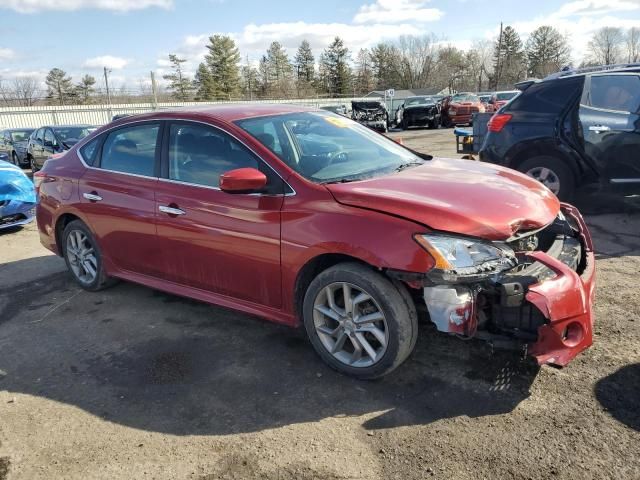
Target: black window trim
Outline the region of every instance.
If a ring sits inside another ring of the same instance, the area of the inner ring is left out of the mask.
[[[629,72],[597,72],[586,76],[583,94],[579,105],[599,112],[604,112],[620,114],[632,114],[630,115],[638,114],[638,112],[632,112],[621,110],[608,109],[594,106],[591,103],[591,80],[593,77],[620,76],[634,76],[640,78],[640,72],[633,71]]]
[[[159,180],[163,182],[172,183],[208,189],[217,191],[221,191],[220,187],[193,183],[169,178],[169,139],[171,125],[178,124],[190,124],[203,125],[218,131],[232,138],[245,148],[260,162],[273,172],[280,180],[283,186],[283,193],[269,193],[259,192],[244,194],[255,196],[292,196],[296,194],[295,190],[282,177],[274,168],[251,148],[230,132],[216,125],[207,122],[189,119],[167,119],[164,131],[164,136],[162,144],[161,168]]]

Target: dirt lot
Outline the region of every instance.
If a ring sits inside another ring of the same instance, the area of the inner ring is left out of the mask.
[[[537,368],[509,353],[492,353],[483,343],[462,341],[437,334],[424,324],[415,354],[399,371],[378,382],[357,382],[326,369],[300,333],[241,314],[124,283],[101,293],[86,293],[71,282],[62,260],[40,248],[35,226],[0,235],[0,479],[171,479],[407,479],[430,478],[603,479],[640,478],[640,296],[637,289],[640,266],[640,212],[633,202],[612,212],[588,216],[598,252],[598,284],[595,345],[565,369]],[[452,156],[453,136],[450,131],[399,133],[408,145]],[[608,202],[591,201],[592,211],[612,210]]]

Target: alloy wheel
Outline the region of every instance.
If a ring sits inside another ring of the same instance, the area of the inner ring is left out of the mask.
[[[552,170],[546,167],[534,167],[527,171],[526,174],[531,177],[537,180],[544,185],[556,195],[560,192],[560,180],[558,175]]]
[[[335,282],[328,285],[317,294],[314,303],[313,317],[315,329],[324,348],[335,358],[343,364],[353,367],[369,367],[378,362],[384,355],[387,349],[389,332],[385,316],[374,298],[362,288],[347,282]]]
[[[88,236],[83,232],[79,230],[73,230],[67,235],[66,249],[66,253],[71,270],[79,281],[84,284],[90,284],[95,281],[98,273],[98,262],[94,248]]]

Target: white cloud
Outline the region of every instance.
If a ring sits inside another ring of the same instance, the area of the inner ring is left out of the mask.
[[[640,0],[576,0],[565,3],[557,10],[548,15],[536,17],[530,20],[512,23],[511,26],[526,39],[529,34],[542,25],[550,25],[569,37],[575,62],[579,63],[586,54],[589,41],[594,33],[602,27],[613,26],[625,29],[636,27],[640,24],[638,17],[632,13],[640,13]],[[491,33],[497,37],[498,31],[492,29]]]
[[[134,10],[139,10],[151,7],[170,8],[173,6],[173,0],[1,0],[0,8],[10,9],[22,13],[37,13],[43,11],[59,10],[62,11],[71,11],[90,8],[123,12]]]
[[[110,69],[119,70],[123,68],[130,63],[130,60],[123,58],[109,55],[105,55],[87,59],[82,66],[89,68],[101,68],[106,67]]]
[[[430,0],[376,0],[374,4],[363,5],[358,11],[354,18],[354,22],[359,24],[368,23],[393,23],[410,22],[415,23],[430,22],[440,20],[445,13],[437,8],[425,8]]]
[[[11,59],[15,56],[15,52],[11,49],[7,48],[0,48],[0,60],[7,60]]]

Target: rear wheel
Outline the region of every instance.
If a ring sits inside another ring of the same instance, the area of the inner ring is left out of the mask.
[[[106,276],[104,269],[100,250],[94,237],[86,225],[82,222],[78,220],[74,220],[65,227],[62,236],[62,247],[66,263],[69,270],[78,284],[84,289],[91,291],[98,291],[112,284],[113,280]]]
[[[418,333],[416,308],[409,296],[402,293],[389,279],[365,266],[355,263],[342,263],[322,272],[312,281],[306,293],[303,306],[304,325],[311,342],[317,352],[329,366],[340,372],[361,379],[370,379],[382,376],[392,371],[405,361],[414,348]]]
[[[551,190],[560,200],[567,201],[571,200],[575,192],[576,180],[574,175],[570,168],[561,160],[557,158],[549,156],[537,156],[524,161],[518,168],[520,171],[537,180]]]

